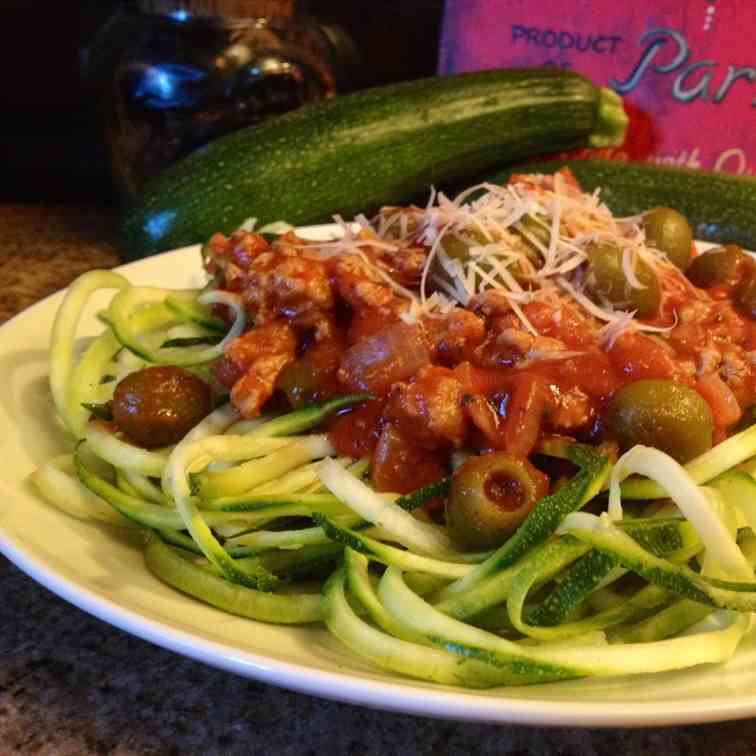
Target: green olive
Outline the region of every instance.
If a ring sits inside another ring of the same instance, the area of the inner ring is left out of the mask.
[[[418,231],[420,217],[418,212],[411,208],[404,209],[395,207],[387,207],[380,214],[382,221],[389,224],[384,232],[385,239],[390,239],[397,240],[406,236],[410,236]],[[401,220],[403,215],[404,221]]]
[[[448,258],[458,261],[464,265],[471,260],[470,247],[482,246],[493,242],[478,230],[465,230],[444,235],[440,243],[440,247]],[[550,231],[530,216],[526,215],[513,227],[518,230],[524,228],[533,236],[539,239],[543,244],[548,245],[550,237]],[[530,262],[533,267],[538,267],[541,263],[541,254],[530,240],[522,236],[521,243],[518,249]],[[448,275],[438,258],[434,258],[431,267],[432,278],[440,278],[448,281]],[[508,267],[514,278],[522,283],[527,279],[526,271],[516,262]],[[485,272],[491,271],[492,266],[482,259],[479,263],[480,269]]]
[[[542,216],[534,216],[527,214],[512,226],[516,231],[520,232],[527,244],[531,249],[536,250],[537,246],[527,236],[534,238],[542,245],[547,247],[550,243],[551,239],[550,221]]]
[[[165,365],[149,367],[132,373],[119,382],[115,389],[113,397],[113,418],[119,429],[123,431],[136,443],[147,448],[170,445],[177,442],[212,410],[210,388],[206,383],[191,373],[178,367]]]
[[[615,394],[608,407],[605,419],[608,437],[617,440],[623,452],[637,444],[655,447],[667,453],[683,464],[711,448],[714,424],[712,414],[708,404],[699,393],[687,386],[668,380],[641,380],[626,385]]]
[[[525,519],[535,504],[548,490],[547,477],[525,459],[514,457],[504,452],[490,452],[470,459],[455,471],[446,507],[446,523],[452,540],[461,548],[466,550],[491,549],[498,547],[510,536]]]
[[[635,275],[644,288],[635,288],[631,286],[623,270],[623,250],[613,243],[605,242],[591,244],[588,250],[589,259],[588,266],[588,291],[599,301],[606,300],[616,308],[634,310],[640,318],[649,318],[657,313],[661,299],[661,292],[658,278],[650,266],[641,259],[637,259],[635,267]]]
[[[642,225],[648,243],[666,254],[669,260],[680,269],[684,271],[689,264],[692,251],[693,233],[689,223],[685,216],[673,208],[659,207],[645,213],[643,218]]]
[[[440,248],[447,257],[464,265],[470,261],[471,257],[470,251],[471,247],[483,245],[490,242],[478,231],[471,232],[447,232],[440,241]],[[450,277],[448,272],[444,268],[438,256],[436,256],[431,263],[430,284],[432,288],[434,278],[449,281]],[[483,265],[483,270],[490,269],[490,266]]]
[[[725,245],[708,250],[694,259],[687,270],[687,276],[694,285],[705,289],[724,284],[736,278],[738,269],[743,263],[746,257],[741,248],[736,245]]]
[[[474,232],[471,234],[465,234],[449,233],[445,234],[440,243],[440,245],[445,254],[451,259],[466,263],[470,258],[470,247],[484,245],[487,241],[480,232]]]
[[[534,216],[526,214],[510,228],[519,233],[521,242],[518,248],[533,267],[538,268],[542,266],[543,254],[542,247],[548,247],[551,241],[550,220],[541,216]],[[525,276],[518,274],[518,266],[514,265],[511,270],[518,280],[524,280]],[[541,246],[535,244],[532,239],[537,240]]]

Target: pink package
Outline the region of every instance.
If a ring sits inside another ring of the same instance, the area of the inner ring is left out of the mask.
[[[611,0],[447,0],[439,64],[439,74],[495,68],[552,65],[576,70],[597,83],[609,86],[623,96],[632,123],[623,147],[601,155],[621,159],[637,159],[700,168],[756,175],[756,0],[639,0],[619,4]]]

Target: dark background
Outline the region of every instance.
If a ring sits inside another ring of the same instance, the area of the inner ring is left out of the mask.
[[[113,200],[96,107],[97,94],[81,74],[82,51],[113,12],[127,3],[122,0],[0,0],[0,200],[8,202]],[[353,89],[433,74],[435,70],[444,0],[315,0],[304,0],[298,6],[319,21],[343,27],[354,42],[361,60],[353,69]]]

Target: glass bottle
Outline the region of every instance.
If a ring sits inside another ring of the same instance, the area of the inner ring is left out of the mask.
[[[103,30],[90,52],[90,67],[97,80],[112,178],[119,194],[127,201],[139,193],[145,182],[179,159],[216,137],[308,103],[332,96],[336,92],[338,73],[334,48],[323,28],[309,18],[295,13],[292,0],[139,0],[136,8],[120,11]]]

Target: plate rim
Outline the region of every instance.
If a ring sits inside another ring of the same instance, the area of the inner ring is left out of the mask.
[[[33,580],[73,606],[118,629],[164,649],[219,669],[297,692],[346,703],[411,715],[485,723],[606,728],[617,727],[642,727],[699,724],[748,718],[756,715],[756,687],[751,695],[699,698],[690,701],[652,702],[572,701],[475,695],[475,691],[438,685],[418,687],[412,679],[395,676],[400,682],[378,680],[345,671],[335,672],[273,658],[192,633],[124,606],[57,572],[5,530],[0,519],[0,553]],[[0,345],[8,331],[17,328],[20,320],[52,307],[64,296],[64,289],[44,298],[20,312],[0,326]],[[114,270],[126,273],[156,258],[189,256],[198,252],[200,245],[192,245],[117,266]],[[317,233],[333,232],[339,226],[329,225],[307,227]],[[14,488],[2,481],[3,494],[13,496]]]

